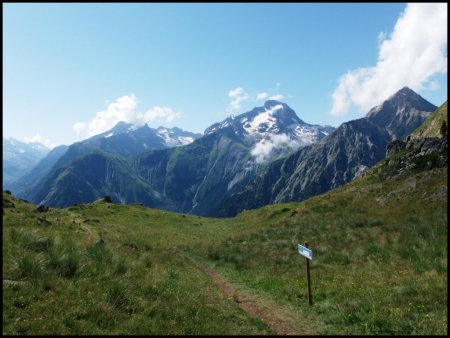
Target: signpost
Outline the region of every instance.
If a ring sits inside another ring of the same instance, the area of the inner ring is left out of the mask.
[[[312,260],[312,250],[308,249],[307,246],[307,242],[304,242],[304,246],[298,244],[298,252],[305,257],[306,262],[307,274],[307,279],[308,295],[308,299],[309,305],[312,305],[312,297],[311,288],[310,275],[309,260]]]
[[[311,250],[306,247],[307,243],[305,241],[305,246],[300,245],[299,243],[298,248],[299,253],[307,258],[312,260],[312,250]]]

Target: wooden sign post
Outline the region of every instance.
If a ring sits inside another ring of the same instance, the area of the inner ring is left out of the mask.
[[[309,305],[312,305],[312,297],[311,288],[310,273],[309,260],[312,260],[312,250],[308,249],[307,246],[308,242],[304,242],[304,246],[303,246],[299,244],[298,246],[298,250],[301,255],[305,256],[306,263],[307,279],[308,295],[308,299]]]

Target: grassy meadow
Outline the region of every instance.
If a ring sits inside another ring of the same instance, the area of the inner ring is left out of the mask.
[[[250,317],[230,300],[223,297],[208,276],[174,253],[176,245],[193,245],[228,233],[237,227],[220,220],[210,220],[195,216],[181,215],[144,208],[138,205],[126,206],[100,202],[63,209],[51,209],[46,213],[34,212],[35,206],[17,200],[4,193],[2,200],[13,201],[15,208],[4,208],[3,225],[3,334],[172,334],[176,335],[209,334],[271,334],[270,328],[261,321]],[[105,242],[96,244],[101,239]]]
[[[225,240],[190,250],[215,269],[243,287],[292,306],[304,314],[314,328],[316,334],[425,335],[446,334],[448,325],[447,256],[447,169],[436,169],[432,172],[423,171],[412,176],[385,180],[382,174],[385,162],[381,162],[368,175],[343,187],[300,203],[273,205],[254,211],[248,211],[236,216],[236,222],[261,225],[259,231],[250,233],[235,233]],[[308,240],[308,245],[313,251],[313,259],[310,263],[313,306],[308,306],[305,258],[297,252],[297,244]]]
[[[244,312],[234,301],[221,294],[211,278],[192,264],[192,259],[205,264],[241,290],[275,302],[280,306],[300,314],[313,334],[369,334],[446,335],[448,325],[447,254],[447,168],[422,171],[390,179],[383,176],[386,165],[384,160],[362,177],[345,186],[301,203],[279,204],[244,212],[232,219],[215,219],[166,212],[135,205],[118,205],[102,201],[39,213],[34,206],[3,192],[3,334],[92,334],[265,335],[274,333],[265,322]],[[313,306],[308,306],[304,257],[297,253],[297,244],[307,241],[313,252],[311,267]]]

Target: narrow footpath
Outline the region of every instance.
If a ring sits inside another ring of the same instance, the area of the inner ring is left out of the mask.
[[[197,268],[209,276],[214,282],[222,294],[227,298],[231,298],[245,311],[251,316],[261,319],[268,324],[276,335],[313,335],[311,331],[305,324],[305,320],[298,315],[295,311],[290,311],[270,300],[264,299],[259,296],[246,293],[236,288],[213,270],[200,262],[178,251],[177,254],[189,261]]]

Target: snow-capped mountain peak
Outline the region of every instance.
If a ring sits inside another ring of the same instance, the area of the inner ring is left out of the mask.
[[[142,125],[138,125],[121,121],[117,123],[114,127],[109,130],[81,142],[91,148],[98,148],[107,151],[127,156],[132,156],[144,151],[151,150],[155,150],[185,145],[190,143],[202,135],[184,131],[178,128],[170,128],[160,127],[156,129],[150,127],[146,124]]]
[[[265,102],[262,107],[256,107],[249,111],[235,117],[230,117],[219,123],[214,124],[205,130],[205,135],[211,134],[229,128],[247,144],[252,147],[250,152],[255,158],[257,162],[263,162],[273,157],[274,154],[282,155],[287,152],[293,151],[316,142],[330,133],[334,128],[329,126],[313,125],[306,123],[300,119],[292,109],[287,104],[274,100],[270,100]]]
[[[237,116],[233,118],[229,117],[222,122],[214,124],[205,130],[205,135],[213,133],[221,129],[228,128],[233,128],[236,134],[241,136],[249,142],[255,144],[264,140],[269,140],[275,135],[286,135],[288,139],[293,140],[302,146],[310,144],[320,139],[325,136],[334,129],[333,127],[308,124],[301,120],[291,108],[287,104],[273,100],[269,100],[261,107],[256,107],[250,111]]]

